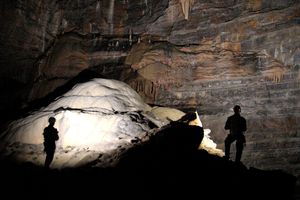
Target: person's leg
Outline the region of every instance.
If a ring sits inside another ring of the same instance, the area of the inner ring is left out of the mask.
[[[52,161],[54,157],[54,151],[50,151],[46,153],[46,157],[44,167],[48,169],[49,168]]]
[[[230,148],[231,144],[234,140],[234,138],[230,135],[228,135],[225,140],[225,158],[228,159],[230,158]]]
[[[236,143],[236,155],[235,162],[240,162],[242,154],[244,143],[242,140],[238,139]]]

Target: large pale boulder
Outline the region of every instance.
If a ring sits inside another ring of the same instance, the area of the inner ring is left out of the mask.
[[[24,118],[12,122],[8,128],[1,136],[1,150],[2,156],[20,162],[29,162],[39,165],[43,165],[45,154],[43,154],[43,130],[48,124],[49,117],[56,117],[56,122],[54,127],[58,129],[59,135],[53,166],[58,168],[79,166],[87,164],[91,162],[96,162],[98,166],[112,165],[117,159],[120,153],[134,144],[139,141],[147,140],[149,135],[170,122],[180,119],[185,113],[173,108],[151,107],[143,101],[139,95],[128,85],[120,81],[104,79],[94,79],[88,82],[75,85],[72,89],[63,95],[57,98],[50,104],[31,114]],[[197,125],[203,125],[198,118],[199,123]],[[150,124],[155,124],[154,128]]]
[[[59,139],[57,146],[56,158],[60,162],[52,162],[59,167],[63,165],[74,165],[85,155],[74,157],[69,155],[77,154],[83,150],[89,154],[96,152],[105,153],[125,144],[130,144],[132,139],[144,137],[150,129],[147,122],[140,113],[150,111],[151,107],[144,103],[138,94],[126,84],[120,81],[103,79],[93,79],[91,81],[74,86],[71,90],[63,95],[47,106],[33,113],[26,117],[13,122],[2,136],[1,145],[6,155],[15,154],[16,160],[33,162],[42,165],[44,157],[42,153],[43,143],[43,130],[48,124],[48,117],[56,117],[55,127],[59,132]]]

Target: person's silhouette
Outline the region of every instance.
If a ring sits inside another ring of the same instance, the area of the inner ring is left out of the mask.
[[[227,120],[225,124],[225,130],[229,130],[229,134],[227,136],[225,140],[225,158],[228,159],[230,158],[230,147],[233,142],[236,141],[236,155],[235,160],[236,162],[240,162],[242,154],[243,149],[246,142],[244,134],[247,129],[246,121],[245,118],[240,115],[241,109],[240,105],[235,105],[233,109],[234,110],[234,114],[227,118]]]
[[[46,157],[44,165],[44,167],[48,169],[54,157],[55,150],[56,148],[56,144],[55,142],[59,139],[58,132],[58,131],[54,126],[56,120],[54,117],[50,117],[48,121],[49,121],[49,125],[45,128],[44,129],[43,135],[44,137],[44,152],[46,153]]]

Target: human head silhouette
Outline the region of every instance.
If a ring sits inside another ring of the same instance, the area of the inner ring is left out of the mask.
[[[48,120],[49,124],[53,126],[55,124],[56,120],[54,117],[50,117]]]
[[[239,105],[235,105],[233,109],[235,114],[239,114],[241,111],[241,107]]]

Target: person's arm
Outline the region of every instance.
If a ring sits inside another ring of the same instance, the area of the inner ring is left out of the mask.
[[[55,129],[55,140],[58,140],[59,138],[59,137],[57,129]]]
[[[247,131],[247,124],[245,119],[243,119],[243,127],[242,125],[243,132]]]

